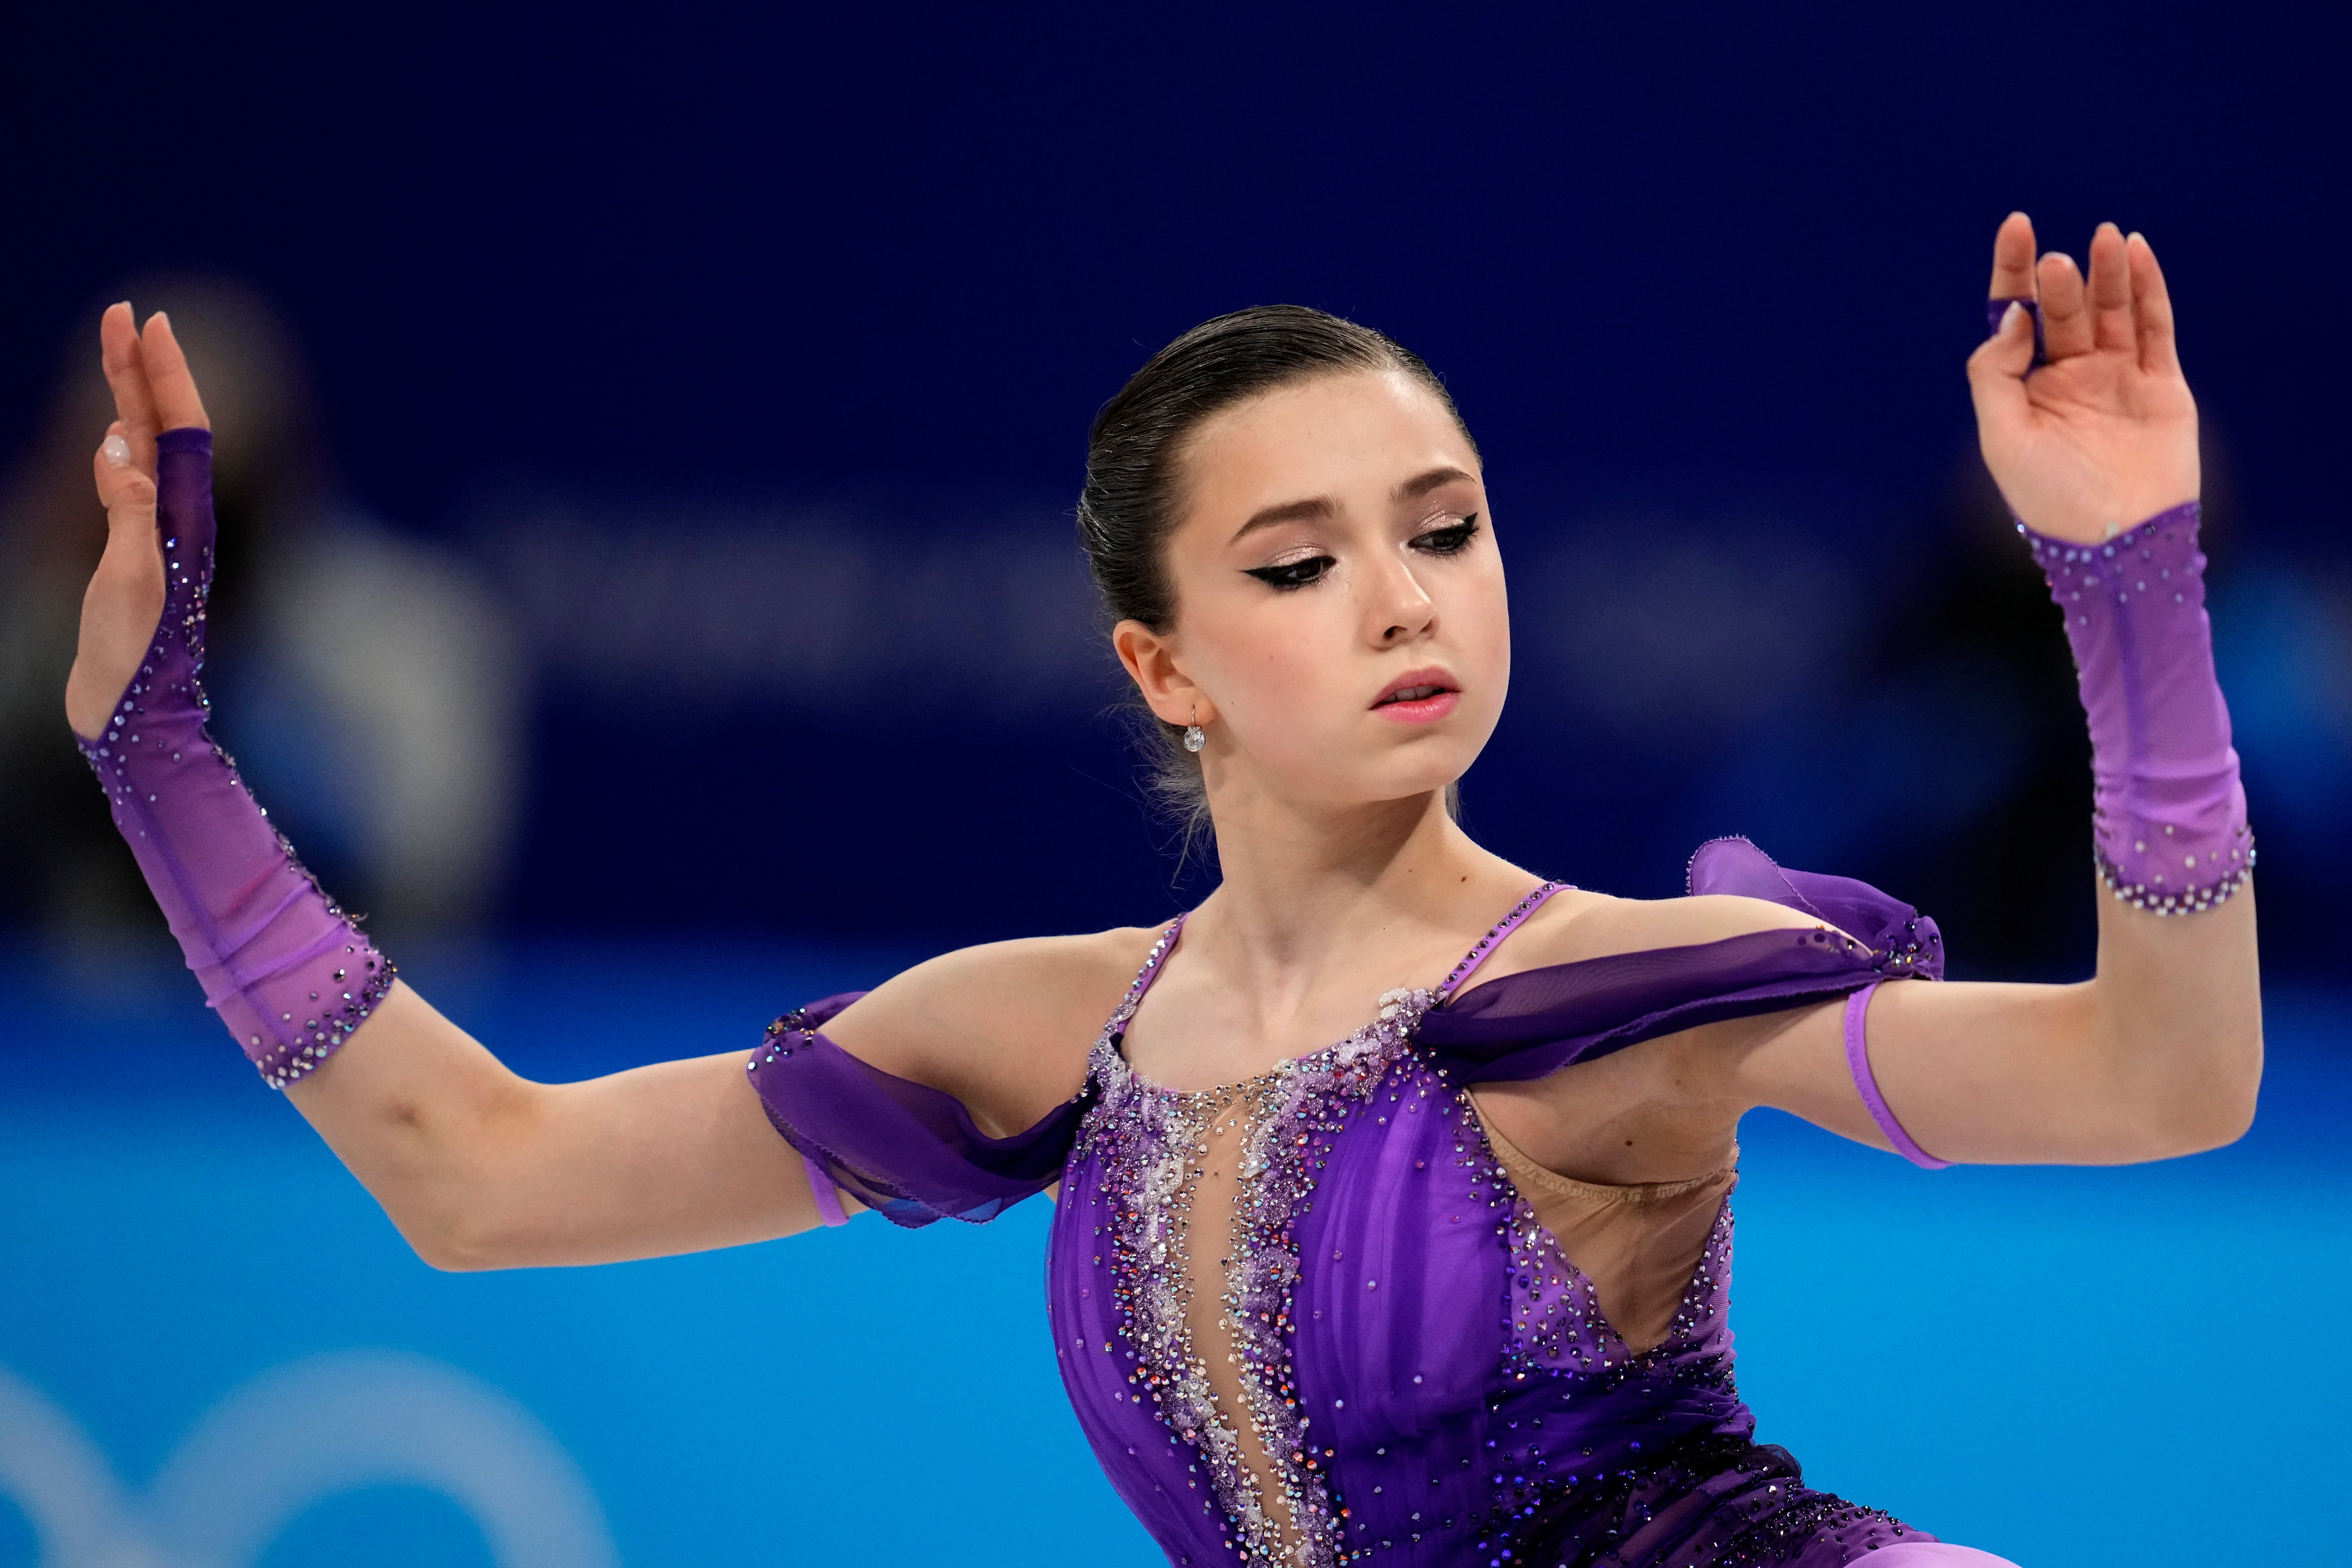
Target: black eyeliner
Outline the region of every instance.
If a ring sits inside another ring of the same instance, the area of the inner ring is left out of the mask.
[[[1440,554],[1454,554],[1466,548],[1481,531],[1478,513],[1469,513],[1455,522],[1418,534],[1412,542],[1417,547],[1428,548]],[[1425,542],[1449,535],[1458,536],[1455,542],[1446,545],[1427,545]]]
[[[1289,592],[1308,586],[1320,580],[1337,562],[1332,556],[1319,554],[1297,561],[1266,567],[1244,569],[1245,573],[1280,592]],[[1307,567],[1318,568],[1312,576],[1292,579],[1285,575]]]

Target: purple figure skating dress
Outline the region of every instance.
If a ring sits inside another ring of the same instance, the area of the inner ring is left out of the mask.
[[[1330,1564],[1370,1560],[1433,1568],[1549,1568],[1555,1563],[1685,1568],[1836,1564],[1884,1551],[1883,1563],[1998,1563],[1804,1485],[1786,1451],[1753,1442],[1754,1419],[1736,1392],[1727,1311],[1733,1173],[1671,1186],[1701,1199],[1696,1264],[1637,1345],[1601,1311],[1602,1293],[1565,1251],[1484,1129],[1470,1086],[1531,1078],[1698,1024],[1856,994],[1888,978],[1940,976],[1940,942],[1932,921],[1861,882],[1781,870],[1743,840],[1723,840],[1694,859],[1693,890],[1769,895],[1822,924],[1541,968],[1468,986],[1477,966],[1554,888],[1533,891],[1435,989],[1391,991],[1349,1039],[1242,1083],[1191,1093],[1159,1088],[1130,1070],[1120,1050],[1125,1029],[1181,934],[1171,924],[1094,1048],[1083,1090],[1038,1124],[1010,1139],[988,1139],[953,1098],[863,1064],[818,1032],[854,995],[834,996],[777,1022],[751,1074],[781,1132],[837,1184],[905,1226],[951,1217],[980,1221],[1058,1181],[1048,1268],[1048,1313],[1061,1369],[1081,1424],[1114,1485],[1173,1563]]]

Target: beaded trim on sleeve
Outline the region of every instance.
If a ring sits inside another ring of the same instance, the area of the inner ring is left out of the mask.
[[[349,981],[357,990],[308,994],[317,1011],[301,1022],[308,1039],[298,1049],[280,1047],[255,1064],[268,1087],[280,1090],[316,1069],[347,1040],[387,994],[397,975],[394,962],[371,949],[363,956],[358,942],[344,945],[345,965],[331,972],[334,983],[346,982],[352,963],[363,963],[369,972],[364,979]],[[331,900],[328,908],[337,918],[349,919]],[[291,1013],[280,1013],[281,1022],[290,1027],[295,1024]]]
[[[2175,605],[2173,615],[2193,610],[2204,558],[2194,548],[2196,509],[2193,503],[2161,514],[2099,544],[2076,544],[2042,535],[2021,521],[2016,523],[2073,633],[2093,626],[2092,607],[2117,615],[2135,603]],[[2094,862],[2103,883],[2118,900],[2161,916],[2190,914],[2222,904],[2249,880],[2257,858],[2251,826],[2240,819],[2201,850],[2185,849],[2177,867],[2157,837],[2178,837],[2175,824],[2150,820],[2130,810],[2128,801],[2095,805]],[[2137,872],[2120,863],[2124,838],[2142,865]],[[2112,837],[2115,853],[2095,840]]]
[[[2105,855],[2094,848],[2094,862],[2104,884],[2118,900],[2159,915],[2187,914],[2210,909],[2225,901],[2250,879],[2256,858],[2250,827],[2241,826],[2238,832],[2244,840],[2242,850],[2232,850],[2233,856],[2242,854],[2242,864],[2220,881],[2206,888],[2185,889],[2178,894],[2161,893],[2146,883],[2126,883],[2124,874]]]

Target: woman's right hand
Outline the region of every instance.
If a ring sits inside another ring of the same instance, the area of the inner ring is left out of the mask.
[[[2039,300],[2046,332],[2047,363],[2034,366],[2034,331],[2023,310],[2013,307],[1968,362],[1984,459],[2012,513],[2036,531],[2076,544],[2095,544],[2174,507],[2200,499],[2200,471],[2196,407],[2177,353],[2172,310],[2162,272],[2146,238],[2103,223],[2092,239],[2088,279],[2072,258],[2054,252],[2036,258],[2034,230],[2023,213],[2012,213],[1995,237],[1990,300]]]
[[[128,301],[109,307],[101,320],[102,363],[119,415],[93,458],[99,499],[108,511],[109,533],[102,557],[85,595],[76,658],[67,682],[66,707],[69,724],[83,739],[97,740],[115,702],[141,667],[163,612],[166,589],[156,521],[156,437],[165,429],[210,428],[201,399],[166,316],[157,313],[140,332]]]

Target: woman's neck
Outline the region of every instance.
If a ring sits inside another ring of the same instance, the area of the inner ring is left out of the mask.
[[[1393,951],[1406,955],[1474,936],[1530,884],[1528,875],[1473,842],[1451,818],[1441,792],[1340,810],[1261,799],[1213,801],[1223,880],[1187,927],[1187,944],[1216,950],[1220,968],[1246,979],[1262,994],[1312,989],[1318,978],[1365,953]]]

